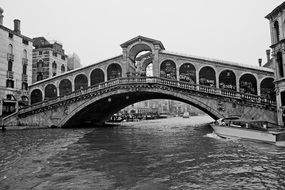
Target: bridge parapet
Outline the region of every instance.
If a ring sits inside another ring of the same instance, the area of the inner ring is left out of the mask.
[[[128,77],[126,78],[119,78],[115,79],[105,82],[83,89],[75,91],[69,94],[64,96],[60,96],[38,103],[32,105],[20,110],[17,114],[23,114],[30,111],[37,110],[60,103],[60,102],[72,99],[77,99],[85,96],[91,93],[95,93],[96,92],[110,87],[114,87],[118,85],[131,84],[160,84],[177,88],[203,93],[211,94],[230,98],[243,100],[255,104],[266,104],[269,106],[275,106],[276,102],[272,100],[255,95],[249,94],[223,89],[195,84],[168,79],[164,78],[154,77]]]
[[[18,123],[30,123],[39,124],[38,118],[44,117],[48,113],[50,116],[48,124],[43,124],[50,126],[54,121],[56,126],[62,126],[62,121],[60,125],[58,122],[64,116],[61,114],[68,114],[74,109],[78,110],[77,107],[81,107],[83,103],[100,98],[108,96],[105,94],[116,94],[121,91],[129,93],[150,93],[165,93],[170,94],[176,97],[184,96],[183,101],[195,103],[192,105],[197,105],[212,114],[219,117],[226,116],[231,113],[235,114],[239,113],[245,115],[248,113],[252,115],[257,115],[255,118],[272,118],[270,121],[274,122],[274,113],[276,112],[276,105],[274,101],[257,96],[233,91],[195,84],[157,77],[129,77],[125,78],[118,78],[94,85],[90,87],[72,92],[69,94],[63,96],[59,96],[30,106],[22,109],[16,113],[3,119],[4,124],[13,123],[16,119]],[[271,115],[267,117],[262,116],[269,113]],[[29,117],[34,119],[24,119]],[[40,120],[45,120],[44,118]]]

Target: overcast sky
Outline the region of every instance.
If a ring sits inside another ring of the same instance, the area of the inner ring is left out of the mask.
[[[159,40],[163,43],[166,50],[181,53],[236,62],[249,65],[258,65],[258,58],[262,58],[264,64],[266,60],[265,50],[269,48],[270,42],[269,22],[264,17],[284,1],[280,0],[147,0],[141,1],[133,0],[22,0],[1,0],[0,7],[4,8],[4,26],[13,29],[13,18],[21,19],[21,28],[22,34],[30,38],[43,36],[50,40],[56,40],[62,43],[67,54],[75,53],[79,55],[83,66],[89,65],[122,53],[120,44],[139,35]]]

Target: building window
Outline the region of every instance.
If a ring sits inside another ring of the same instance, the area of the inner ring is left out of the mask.
[[[23,38],[22,41],[23,44],[28,45],[29,44],[28,40]]]
[[[40,71],[37,76],[37,81],[43,80],[43,75]]]
[[[8,52],[11,54],[13,54],[13,46],[10,44],[9,43]]]
[[[57,53],[55,52],[53,52],[53,56],[57,57]]]
[[[65,71],[65,66],[63,64],[61,67],[61,73],[64,73]]]
[[[27,59],[27,50],[23,50],[23,58]]]
[[[55,69],[57,68],[57,65],[55,61],[52,63],[52,68]]]
[[[23,82],[22,85],[22,90],[28,90],[28,84],[25,82]]]
[[[38,63],[37,61],[37,68],[42,68],[43,66],[43,61],[41,59]]]
[[[56,76],[56,72],[55,71],[52,75],[52,76]]]
[[[27,72],[27,64],[23,64],[23,74],[25,74],[26,76]]]
[[[9,33],[9,38],[13,39],[13,34],[11,33]]]
[[[9,88],[14,88],[14,81],[12,80],[6,80],[6,87]]]
[[[285,91],[282,91],[281,94],[281,106],[285,106]]]
[[[11,61],[10,59],[8,62],[8,71],[12,71],[13,63],[12,59]]]
[[[275,21],[274,24],[274,31],[276,39],[276,44],[279,40],[279,34],[280,36],[279,29],[279,25],[278,21]]]
[[[42,55],[42,51],[39,51],[39,55]]]
[[[284,76],[283,63],[282,54],[283,53],[279,52],[277,54],[277,61],[279,73],[280,78],[283,78]]]
[[[63,55],[61,55],[61,59],[64,60],[65,60],[65,56]]]

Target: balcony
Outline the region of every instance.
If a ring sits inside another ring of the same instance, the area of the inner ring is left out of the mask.
[[[7,53],[7,58],[8,62],[9,60],[14,61],[14,55],[9,53]]]
[[[14,72],[12,71],[7,71],[7,79],[13,79],[13,76]]]
[[[26,74],[22,74],[22,82],[26,82],[27,84],[28,76]]]
[[[22,58],[22,64],[26,64],[27,66],[28,62],[28,59],[26,58]]]

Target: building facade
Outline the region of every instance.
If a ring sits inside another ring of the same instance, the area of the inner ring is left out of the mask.
[[[43,37],[36,37],[38,38],[33,38],[33,46],[34,46],[32,63],[33,67],[32,68],[33,75],[32,81],[33,83],[54,76],[58,75],[67,71],[67,63],[68,57],[65,53],[62,45],[56,42],[52,43],[48,41]]]
[[[282,3],[282,4],[277,7],[270,13],[265,17],[269,20],[271,39],[272,57],[272,61],[274,66],[275,72],[275,82],[274,80],[275,86],[277,106],[277,110],[278,124],[283,125],[285,124],[285,75],[284,71],[285,67],[284,68],[285,52],[285,2]]]
[[[77,68],[78,68],[82,67],[79,56],[75,53],[72,53],[74,54],[68,56],[67,69],[68,71],[73,70]]]
[[[0,116],[5,116],[12,113],[16,111],[23,106],[28,105],[28,86],[32,81],[32,51],[33,47],[31,39],[21,34],[20,20],[16,19],[14,21],[14,30],[8,28],[3,25],[3,9],[0,8]]]

